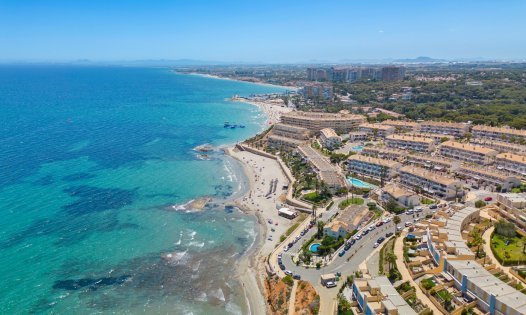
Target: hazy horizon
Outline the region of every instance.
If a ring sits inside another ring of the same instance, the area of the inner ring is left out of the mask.
[[[75,1],[51,0],[44,3],[34,0],[19,2],[0,1],[0,44],[3,48],[0,52],[0,62],[69,62],[83,60],[98,62],[113,62],[145,60],[174,60],[187,59],[211,62],[267,64],[272,63],[292,63],[341,62],[356,60],[385,60],[413,58],[420,56],[450,60],[526,60],[526,42],[522,33],[526,26],[522,13],[526,11],[526,1],[509,1],[502,3],[491,1],[442,1],[438,3],[424,3],[420,1],[403,1],[395,2],[378,0],[361,3],[342,1],[312,2],[298,1],[282,2],[273,0],[260,3],[232,0],[219,3],[204,0],[187,3],[160,0],[156,1],[113,1],[109,3],[102,1]]]

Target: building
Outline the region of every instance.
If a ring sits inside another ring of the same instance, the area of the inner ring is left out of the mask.
[[[395,161],[391,160],[386,160],[363,155],[358,154],[352,155],[347,159],[347,167],[350,172],[359,174],[378,178],[389,179],[395,176],[398,170],[401,166],[401,164]]]
[[[381,108],[376,108],[372,111],[377,114],[381,113],[385,114],[394,118],[400,118],[405,117],[405,115],[392,111]]]
[[[413,136],[429,138],[433,139],[435,144],[438,144],[446,141],[455,140],[454,136],[450,135],[439,134],[433,133],[425,133],[423,132],[413,133],[410,132],[405,134],[407,136]]]
[[[420,197],[415,193],[405,188],[393,183],[385,185],[382,189],[381,196],[382,201],[385,203],[389,202],[389,200],[393,199],[399,204],[405,207],[409,207],[418,206],[420,203]]]
[[[351,142],[360,141],[364,141],[368,140],[369,135],[365,132],[360,132],[354,131],[349,133],[349,139]]]
[[[473,138],[469,140],[472,144],[486,147],[491,148],[502,153],[504,152],[508,152],[520,154],[526,154],[526,145],[521,145],[514,143],[505,142],[503,141],[491,140],[480,138]]]
[[[463,143],[452,141],[447,141],[442,143],[440,147],[440,154],[446,157],[480,165],[487,165],[493,163],[498,152],[492,149],[488,148],[467,143]]]
[[[471,133],[474,138],[482,138],[495,140],[509,142],[513,142],[517,141],[522,142],[526,141],[526,130],[522,130],[503,127],[494,127],[483,125],[476,125],[472,127]]]
[[[278,210],[278,215],[284,217],[288,219],[293,219],[297,216],[297,212],[289,209],[290,208],[282,208]]]
[[[293,139],[302,140],[308,140],[310,135],[310,133],[308,129],[291,125],[281,124],[283,123],[278,123],[273,126],[273,127],[271,131],[272,134]]]
[[[497,194],[496,203],[499,209],[500,215],[505,218],[514,223],[524,231],[526,231],[526,193],[500,193],[502,194]]]
[[[278,150],[286,151],[290,151],[296,149],[297,147],[306,143],[306,141],[299,140],[291,138],[270,134],[267,138],[267,144],[269,148],[272,148]]]
[[[459,167],[455,170],[456,175],[461,175],[470,179],[476,182],[478,187],[489,186],[493,186],[495,187],[500,186],[502,192],[510,191],[514,187],[520,186],[521,182],[520,179],[512,174],[500,171],[496,169],[484,167],[463,165]]]
[[[419,154],[409,154],[405,157],[407,162],[416,166],[437,171],[442,171],[447,172],[447,171],[456,169],[459,165],[459,161],[455,161],[445,158],[441,157],[437,157],[429,155]]]
[[[325,157],[308,145],[302,145],[297,148],[298,153],[302,156],[312,165],[320,180],[326,183],[330,190],[334,192],[339,189],[347,186],[347,182],[345,178],[341,173],[338,167],[331,164],[327,161]]]
[[[405,76],[405,68],[400,66],[386,66],[381,69],[381,77],[382,81],[386,81],[389,82],[402,80]]]
[[[438,134],[451,135],[457,138],[463,137],[469,130],[469,125],[460,123],[443,122],[429,121],[425,121],[420,123],[420,131],[426,133],[434,133]]]
[[[526,175],[526,156],[510,153],[501,153],[496,156],[496,164],[498,169],[507,171],[522,177]]]
[[[388,135],[393,134],[395,130],[395,128],[391,126],[379,124],[364,123],[359,125],[358,128],[360,132],[364,132],[368,134],[368,135],[376,138],[377,137],[384,138]]]
[[[281,116],[281,122],[285,124],[292,125],[305,128],[316,133],[325,128],[330,128],[338,131],[339,132],[348,132],[365,122],[365,116],[342,113],[330,113],[308,112],[294,111],[292,112],[286,113]]]
[[[307,68],[307,76],[308,80],[315,81],[329,81],[329,74],[327,70],[328,69],[314,68]]]
[[[342,142],[342,140],[340,136],[338,136],[334,130],[330,128],[325,128],[320,131],[320,136],[319,138],[322,145],[324,147],[331,149],[341,146]]]
[[[455,287],[462,292],[462,296],[470,299],[475,298],[479,309],[490,314],[507,315],[515,315],[526,314],[526,299],[524,294],[500,280],[474,260],[455,260],[445,259],[444,264],[444,271],[453,278]]]
[[[341,237],[343,238],[344,237],[351,232],[349,225],[345,222],[336,219],[325,225],[324,230],[324,235],[330,236],[331,237],[335,239],[337,239]]]
[[[405,186],[413,189],[427,193],[431,195],[446,199],[451,199],[462,195],[462,184],[456,179],[421,168],[410,166],[405,166],[399,169],[399,173],[400,183]]]
[[[434,140],[430,138],[410,136],[408,136],[397,134],[393,134],[385,137],[385,143],[388,147],[393,148],[405,150],[417,151],[422,152],[430,152],[435,149]]]
[[[326,84],[308,84],[301,88],[300,93],[304,98],[309,99],[318,99],[331,100],[333,97],[333,89],[332,85]]]
[[[353,281],[351,289],[352,293],[352,300],[355,301],[360,313],[369,315],[376,314],[403,315],[416,315],[418,314],[400,295],[386,276],[380,276],[373,279],[356,279]]]
[[[366,146],[362,149],[361,154],[378,158],[385,159],[396,160],[400,161],[404,159],[407,154],[408,154],[407,151],[385,147],[370,146]]]
[[[420,124],[411,121],[391,120],[386,120],[381,123],[384,125],[386,125],[394,127],[396,132],[398,133],[411,132],[416,132],[420,130]]]

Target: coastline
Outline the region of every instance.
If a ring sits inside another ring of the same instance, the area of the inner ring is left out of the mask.
[[[300,87],[278,85],[269,83],[253,81],[243,80],[224,77],[218,76],[219,75],[206,74],[194,72],[189,72],[187,73],[181,73],[184,74],[198,76],[204,77],[207,78],[225,80],[241,82],[248,83],[256,84],[270,87],[287,89],[292,90],[298,90],[299,88]]]

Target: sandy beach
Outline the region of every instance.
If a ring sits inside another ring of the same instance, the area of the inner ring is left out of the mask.
[[[228,154],[240,161],[246,174],[249,179],[250,185],[249,189],[245,195],[235,200],[236,204],[246,212],[255,214],[258,219],[260,232],[257,240],[239,264],[239,277],[244,289],[246,298],[251,314],[266,314],[266,306],[263,291],[262,280],[264,276],[264,265],[266,257],[272,252],[279,240],[280,236],[286,232],[287,228],[291,226],[292,221],[282,217],[278,216],[277,207],[282,204],[286,193],[282,186],[290,184],[276,160],[264,157],[245,151],[230,148],[226,150]],[[276,192],[267,196],[271,181],[277,179],[277,185]]]

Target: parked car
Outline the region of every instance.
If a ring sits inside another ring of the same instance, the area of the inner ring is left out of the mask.
[[[385,237],[380,237],[379,239],[378,237],[377,243],[381,244],[385,239]]]
[[[412,226],[412,223],[408,221],[409,222],[405,222],[405,227],[408,227]]]
[[[340,251],[338,255],[340,256],[338,257],[340,257],[344,256],[346,252],[345,249],[341,251]]]
[[[487,201],[492,201],[493,200],[492,197],[488,197],[484,198],[484,201],[489,202]]]
[[[293,279],[297,280],[301,280],[301,276],[298,274],[294,274],[293,277]]]
[[[404,213],[407,215],[412,215],[414,211],[411,209],[408,210]]]
[[[376,224],[376,227],[379,227],[383,225],[384,223],[382,221],[378,221]]]
[[[329,282],[326,282],[325,286],[328,288],[332,288],[337,286],[335,282],[331,281],[327,281]]]
[[[375,242],[373,246],[375,248],[377,248],[380,244],[377,242]]]
[[[293,274],[290,270],[286,270],[283,272],[287,275],[292,276]]]
[[[350,249],[351,248],[351,244],[349,243],[348,243],[344,246],[344,250],[346,250],[346,251]]]
[[[432,209],[436,209],[439,207],[435,204],[432,204],[432,206],[431,204],[429,208]]]
[[[386,233],[385,237],[389,237],[393,235],[393,232],[390,232]]]
[[[281,270],[285,270],[285,266],[283,264],[279,264],[279,266]]]

